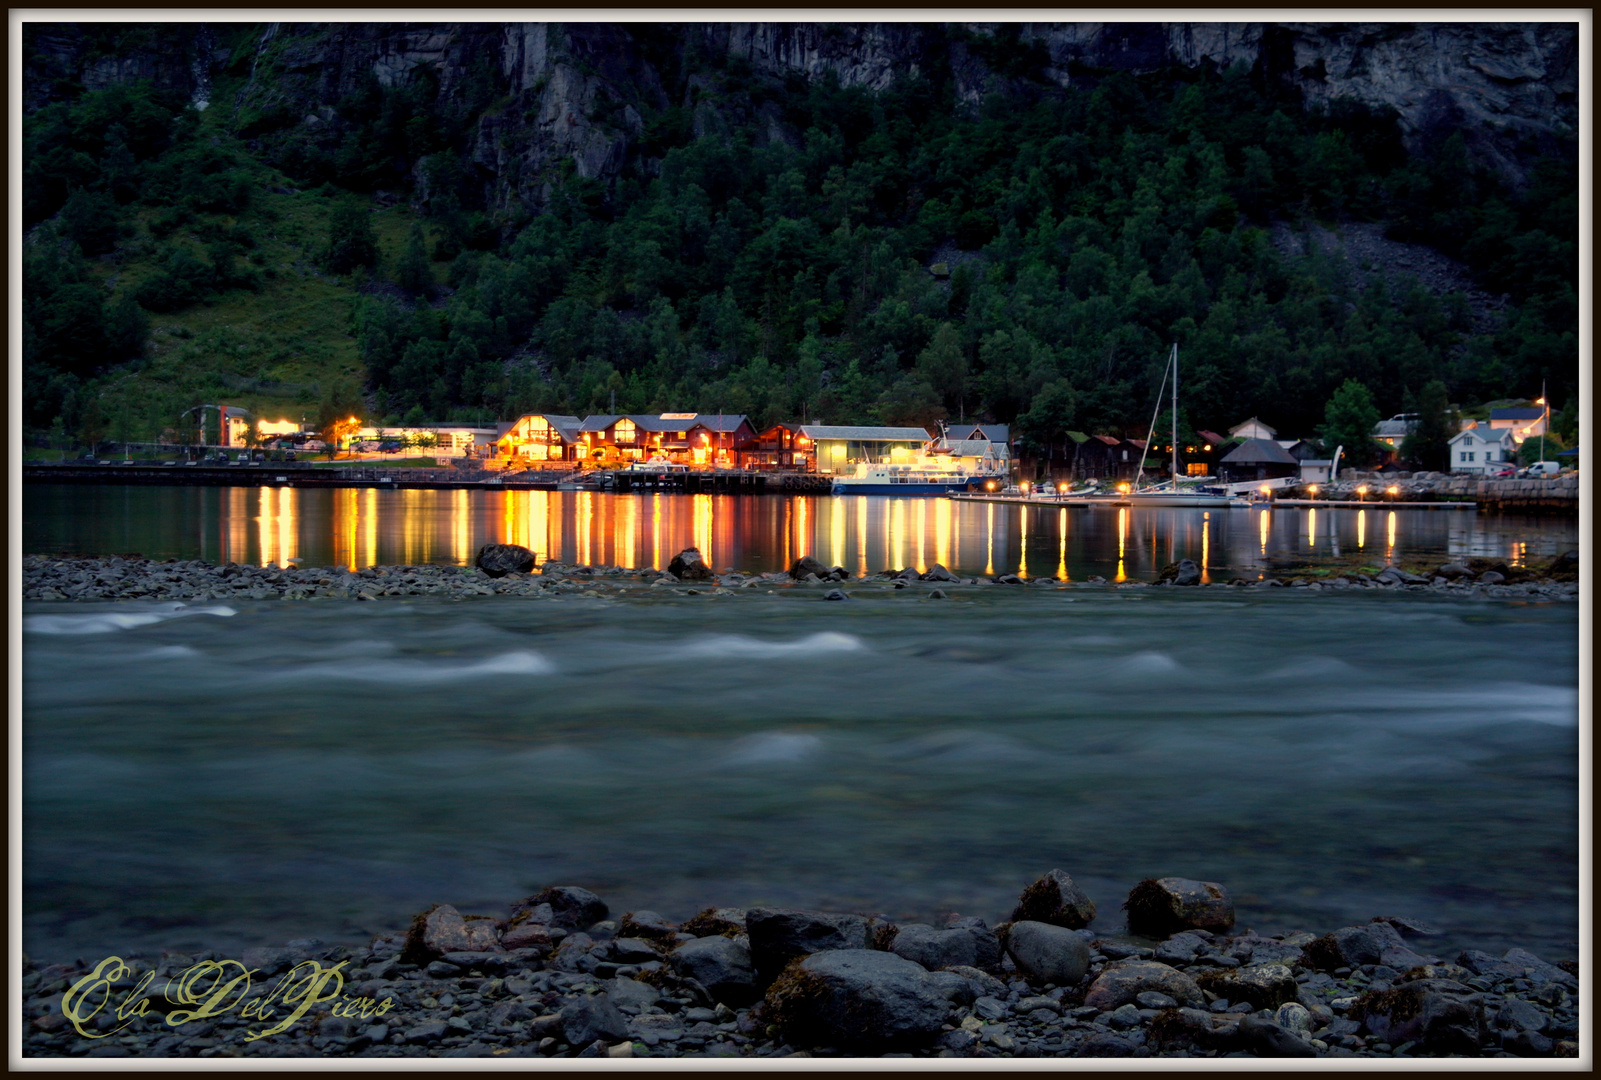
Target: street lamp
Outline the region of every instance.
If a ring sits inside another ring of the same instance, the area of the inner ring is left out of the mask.
[[[1369,489],[1366,485],[1357,486],[1356,492],[1359,497],[1359,501],[1363,501]]]

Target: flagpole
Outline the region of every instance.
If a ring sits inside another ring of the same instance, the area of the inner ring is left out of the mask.
[[[1540,460],[1544,461],[1544,452],[1545,430],[1548,425],[1549,411],[1549,404],[1546,392],[1546,384],[1543,378],[1541,400],[1544,410],[1542,421],[1542,425],[1540,449]]]

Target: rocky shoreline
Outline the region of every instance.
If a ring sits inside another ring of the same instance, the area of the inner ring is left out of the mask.
[[[924,595],[939,598],[994,586],[1071,589],[1137,589],[1155,585],[1220,589],[1287,587],[1323,591],[1403,591],[1472,598],[1577,601],[1579,553],[1567,552],[1543,567],[1516,567],[1490,559],[1365,570],[1269,572],[1259,579],[1248,579],[1214,568],[1211,583],[1202,584],[1200,568],[1188,559],[1163,569],[1155,582],[1131,581],[1112,583],[1097,575],[1077,582],[1003,574],[992,577],[962,577],[936,564],[923,574],[911,568],[855,577],[841,567],[827,567],[806,556],[788,571],[747,574],[731,570],[715,573],[692,547],[678,554],[667,571],[546,562],[535,569],[532,552],[506,545],[487,545],[475,566],[375,566],[353,572],[343,567],[260,566],[192,560],[157,561],[133,555],[100,557],[29,555],[23,559],[23,599],[33,601],[177,600],[376,600],[394,597],[435,596],[449,599],[501,595],[531,598],[571,595],[617,596],[661,590],[685,594],[732,595],[741,590],[771,590],[823,586],[823,598],[842,601],[858,594],[931,587]]]
[[[1171,877],[1140,882],[1128,895],[1125,933],[1091,932],[1096,906],[1067,873],[1055,869],[1025,889],[1008,921],[991,928],[980,918],[950,915],[937,924],[895,924],[884,916],[771,908],[707,909],[679,926],[648,910],[615,916],[595,893],[569,886],[547,888],[495,915],[465,915],[444,904],[418,914],[409,927],[353,948],[304,939],[231,957],[213,954],[129,958],[110,968],[95,960],[44,966],[23,958],[24,1055],[43,1057],[298,1057],[779,1058],[783,1057],[1100,1058],[1573,1058],[1579,1055],[1579,964],[1512,949],[1499,957],[1468,948],[1444,959],[1428,949],[1432,931],[1408,919],[1385,917],[1328,932],[1261,935],[1236,927],[1232,902],[1222,885]],[[208,1000],[207,994],[247,968],[252,978]]]

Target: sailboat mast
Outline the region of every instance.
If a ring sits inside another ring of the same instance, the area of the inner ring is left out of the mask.
[[[1177,428],[1177,407],[1179,378],[1176,341],[1172,348],[1173,384],[1172,417],[1172,469],[1174,490],[1178,491],[1179,471]]]

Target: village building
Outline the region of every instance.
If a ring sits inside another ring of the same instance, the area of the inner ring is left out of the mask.
[[[740,467],[751,470],[811,471],[814,446],[810,439],[800,433],[800,425],[777,424],[734,446],[736,459]]]
[[[1135,440],[1128,440],[1108,435],[1090,435],[1070,430],[1067,435],[1075,445],[1071,474],[1075,480],[1092,480],[1112,482],[1132,481],[1140,470],[1145,448]]]
[[[814,471],[823,474],[852,474],[859,463],[875,464],[909,460],[928,444],[930,437],[927,431],[918,427],[887,427],[820,425],[803,425],[796,434],[806,438],[814,447]]]
[[[550,461],[577,461],[581,422],[578,417],[559,414],[525,414],[502,431],[494,444],[494,456],[514,465],[537,464]]]
[[[1271,438],[1251,438],[1222,457],[1219,465],[1219,479],[1225,483],[1238,483],[1299,476],[1301,472],[1300,463],[1285,449]]]
[[[1232,428],[1228,432],[1230,439],[1243,441],[1253,439],[1262,439],[1271,440],[1276,437],[1277,432],[1254,416]]]
[[[1489,426],[1492,430],[1506,429],[1511,431],[1515,440],[1519,443],[1532,436],[1537,437],[1545,433],[1546,429],[1547,412],[1545,408],[1532,406],[1494,409],[1490,411]]]
[[[1517,441],[1511,428],[1496,429],[1487,424],[1481,423],[1460,432],[1449,441],[1450,450],[1449,459],[1451,472],[1482,473],[1500,471],[1516,458]]]

